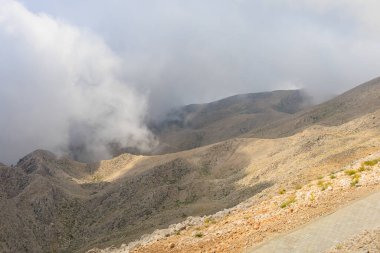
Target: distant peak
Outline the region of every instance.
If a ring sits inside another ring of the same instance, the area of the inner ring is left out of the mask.
[[[19,161],[17,164],[17,166],[21,165],[25,162],[31,159],[39,159],[43,161],[55,160],[56,159],[56,155],[49,151],[40,149],[32,152],[21,159]]]

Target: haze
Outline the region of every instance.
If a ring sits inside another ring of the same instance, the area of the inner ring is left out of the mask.
[[[183,104],[204,102],[239,93],[255,92],[282,89],[304,88],[320,102],[333,94],[337,94],[379,75],[380,63],[380,19],[378,12],[380,5],[379,1],[329,1],[319,0],[301,1],[295,0],[273,1],[216,0],[204,1],[147,1],[100,1],[96,0],[76,1],[60,1],[54,0],[26,1],[0,0],[0,162],[13,163],[27,153],[38,148],[48,149],[65,155],[73,149],[80,150],[80,160],[104,159],[110,155],[107,150],[110,141],[147,150],[157,144],[145,124],[146,118],[159,118],[170,108]]]

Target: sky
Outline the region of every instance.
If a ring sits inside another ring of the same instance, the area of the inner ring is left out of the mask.
[[[168,109],[184,104],[207,102],[235,94],[283,89],[305,89],[320,102],[334,94],[338,94],[380,75],[380,1],[333,0],[249,0],[122,0],[75,0],[0,0],[0,162],[13,163],[19,158],[37,148],[48,149],[61,154],[80,149],[82,160],[109,158],[108,143],[113,142],[146,149],[158,144],[145,125],[145,118],[161,118]]]

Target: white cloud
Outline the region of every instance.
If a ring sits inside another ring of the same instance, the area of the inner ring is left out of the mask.
[[[51,149],[56,151],[68,148],[69,145],[87,145],[86,158],[104,158],[108,155],[107,146],[109,142],[119,142],[123,145],[137,145],[142,148],[147,148],[151,143],[152,137],[143,123],[146,111],[146,100],[122,79],[123,61],[109,49],[102,39],[86,30],[80,29],[45,14],[33,14],[14,0],[0,0],[0,7],[0,84],[0,118],[1,122],[0,143],[0,161],[12,162],[29,152],[37,148]]]
[[[237,93],[264,91],[278,88],[278,84],[292,82],[319,94],[339,93],[379,75],[380,40],[379,2],[374,0],[363,1],[349,0],[279,0],[257,1],[203,0],[185,1],[171,0],[159,1],[145,0],[117,1],[85,0],[80,2],[72,0],[63,1],[55,0],[29,0],[24,2],[36,10],[46,10],[77,24],[96,30],[127,63],[125,71],[129,79],[138,84],[139,88],[150,91],[149,103],[151,110],[155,111],[181,102],[185,103],[204,102]]]
[[[285,4],[289,7],[296,9],[304,10],[307,9],[308,11],[325,14],[330,12],[334,12],[342,17],[353,21],[355,24],[354,30],[357,29],[363,32],[362,35],[365,34],[371,36],[375,36],[378,38],[378,33],[380,30],[380,16],[378,15],[380,8],[380,2],[376,0],[356,1],[358,0],[333,0],[335,1],[327,0],[281,0],[279,1],[270,1],[274,4]]]
[[[69,112],[73,121],[87,118],[90,123],[103,114],[89,108],[101,107],[100,112],[108,106],[94,102],[101,95],[124,108],[127,113],[135,113],[122,121],[137,122],[123,129],[141,129],[126,132],[137,132],[132,136],[147,135],[140,121],[147,106],[151,114],[159,115],[169,107],[183,103],[205,102],[238,93],[266,91],[291,87],[305,88],[322,98],[342,92],[380,74],[380,15],[380,2],[373,0],[364,1],[348,0],[273,0],[263,1],[231,0],[189,1],[167,0],[163,1],[149,0],[114,1],[88,0],[33,0],[23,1],[32,13],[13,1],[1,0],[1,61],[2,95],[10,92],[13,96],[3,95],[1,105],[15,107],[14,112],[22,111],[15,102],[15,98],[31,93],[34,98],[23,99],[29,110],[33,112],[33,99],[40,101],[58,101],[43,110],[39,109],[29,115],[48,115],[52,110]],[[45,128],[46,132],[62,128],[67,130],[67,112],[61,118],[57,116],[50,121],[57,121],[54,128]],[[132,97],[129,104],[114,94],[106,94],[110,86],[122,87],[121,97]],[[14,125],[7,130],[16,128],[13,133],[18,132],[18,122],[26,122],[27,115],[11,114]],[[4,9],[10,3],[18,8],[16,14]],[[29,136],[36,136],[35,125],[31,124]],[[147,95],[147,99],[142,98],[131,87]],[[69,103],[62,102],[61,94],[69,98]],[[77,127],[78,131],[87,133],[86,127]],[[95,88],[87,89],[93,83],[102,83]],[[120,130],[107,127],[112,133]],[[69,126],[71,136],[77,136]],[[135,107],[137,111],[130,111],[131,104]],[[62,84],[77,83],[74,87]],[[54,17],[35,13],[48,13]],[[25,94],[17,91],[29,89]],[[60,87],[60,93],[56,92],[55,87]]]

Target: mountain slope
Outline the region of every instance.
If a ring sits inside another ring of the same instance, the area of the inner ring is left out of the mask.
[[[366,114],[380,109],[380,77],[358,86],[322,104],[311,106],[308,97],[301,91],[279,91],[240,95],[207,104],[186,106],[175,111],[168,115],[167,119],[160,123],[152,126],[161,143],[156,153],[167,153],[194,148],[236,137],[278,138],[292,135],[314,124],[320,124],[329,126],[342,124]]]
[[[252,252],[244,250],[258,245],[273,238],[275,244],[279,235],[303,226],[308,222],[312,222],[320,216],[334,212],[351,201],[365,197],[369,194],[380,190],[380,119],[380,110],[337,127],[328,127],[314,126],[302,132],[290,137],[273,140],[261,140],[244,145],[239,152],[248,152],[254,156],[252,164],[247,169],[250,173],[240,183],[247,183],[247,179],[252,177],[262,180],[270,179],[278,183],[273,187],[268,189],[233,208],[210,216],[191,218],[179,224],[174,224],[166,229],[144,237],[139,241],[130,244],[126,243],[118,249],[95,250],[91,252],[112,253],[126,252],[141,253],[169,252],[174,253],[189,253],[216,252],[223,253]],[[371,216],[354,214],[362,209],[356,208],[352,218],[345,216],[338,221],[336,231],[355,232],[357,228],[371,228]],[[318,243],[330,238],[315,238],[310,233],[304,236],[298,232],[296,237],[292,236],[287,244],[283,245],[285,249],[289,246],[304,245],[290,251],[303,252],[308,249],[318,253]],[[347,233],[342,237],[332,235],[332,239],[344,239]],[[270,143],[274,144],[271,149],[263,143]],[[371,206],[378,206],[378,203],[372,201]],[[275,252],[266,248],[263,252]],[[331,229],[331,218],[329,224]]]
[[[260,129],[253,129],[244,136],[250,137],[271,138],[275,138],[292,135],[314,124],[328,125],[329,126],[342,124],[349,121],[380,109],[380,77],[379,77],[362,84],[324,103],[306,109],[295,114],[288,118],[271,122]]]
[[[21,159],[15,167],[0,166],[0,252],[83,252],[96,246],[101,247],[132,241],[157,228],[163,228],[192,216],[211,214],[230,207],[252,197],[255,203],[259,203],[277,192],[280,187],[294,187],[298,184],[305,184],[310,180],[338,169],[352,161],[378,151],[380,146],[380,110],[368,115],[378,108],[379,80],[373,80],[326,103],[302,111],[304,99],[299,91],[284,91],[233,97],[208,105],[187,106],[180,119],[156,129],[162,139],[166,140],[163,150],[179,150],[202,145],[191,150],[152,156],[139,156],[124,154],[113,159],[90,164],[81,163],[58,157],[46,151],[36,151]],[[256,139],[260,134],[271,139]],[[196,135],[203,133],[197,142]],[[246,125],[248,130],[241,131]],[[236,135],[241,137],[229,138]]]
[[[164,120],[160,122],[152,123],[151,128],[158,138],[161,144],[154,153],[166,153],[190,149],[218,142],[239,136],[254,129],[258,129],[276,120],[288,118],[293,114],[308,106],[309,102],[307,97],[302,91],[296,90],[285,90],[279,91],[238,95],[230,97],[214,102],[206,104],[197,104],[185,106],[170,112]]]
[[[144,233],[151,232],[155,228],[164,226],[183,219],[190,215],[201,215],[214,212],[237,204],[247,198],[271,186],[272,182],[260,182],[245,187],[234,184],[246,175],[243,170],[247,163],[241,155],[234,153],[240,141],[229,141],[225,143],[190,152],[186,152],[175,156],[171,155],[154,157],[137,157],[126,154],[109,161],[103,161],[98,164],[83,164],[64,159],[59,159],[47,151],[36,151],[21,159],[16,167],[10,168],[5,166],[0,168],[0,208],[0,224],[2,228],[0,232],[0,252],[67,252],[83,251],[94,245],[100,245],[135,239]]]
[[[97,164],[84,164],[57,158],[46,151],[37,151],[25,157],[14,168],[0,167],[1,185],[9,184],[1,189],[0,212],[2,230],[0,234],[0,248],[2,252],[82,252],[95,246],[102,247],[112,244],[120,244],[136,239],[141,235],[183,220],[188,216],[196,216],[214,213],[237,204],[250,197],[257,195],[257,201],[262,201],[282,187],[292,187],[296,184],[302,184],[322,174],[327,174],[348,163],[369,153],[379,150],[380,111],[373,115],[367,115],[362,119],[350,122],[339,127],[328,128],[316,126],[290,137],[277,139],[235,139],[188,151],[171,154],[147,157],[138,157],[126,154],[109,161],[104,161]]]

